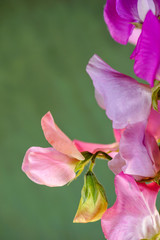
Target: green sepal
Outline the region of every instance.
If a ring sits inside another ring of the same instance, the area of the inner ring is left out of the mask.
[[[143,240],[160,240],[160,233],[157,234],[152,237],[153,238],[145,239],[140,239]]]
[[[98,181],[96,177],[93,172],[89,171],[88,171],[84,178],[84,185],[82,189],[81,196],[82,194],[83,204],[89,197],[93,197],[92,198],[94,202],[95,203],[96,203],[98,195],[99,190],[103,198],[107,201],[106,195],[103,187]]]
[[[81,161],[78,162],[75,167],[75,170],[74,170],[76,174],[76,178],[75,176],[76,179],[79,175],[80,177],[80,175],[83,171],[85,167],[90,161],[90,160],[92,157],[92,153],[85,151],[87,152],[83,152],[81,153],[85,158],[85,160]]]
[[[107,208],[108,204],[105,192],[103,187],[98,181],[96,177],[93,172],[89,170],[85,175],[84,178],[84,183],[83,187],[81,191],[81,197],[79,205],[77,212],[73,221],[77,223],[81,223],[94,222],[100,220]]]
[[[132,22],[130,23],[136,27],[136,28],[141,29],[142,29],[142,24],[137,22]]]
[[[158,100],[160,100],[160,84],[155,85],[152,89],[152,105],[154,109],[154,110],[158,111]]]

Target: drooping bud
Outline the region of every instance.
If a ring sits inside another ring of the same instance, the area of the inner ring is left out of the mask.
[[[86,175],[84,177],[84,185],[81,192],[81,197],[79,205],[77,212],[73,221],[75,223],[85,223],[98,221],[106,210],[108,205],[105,193],[103,186],[99,183],[95,176],[93,172],[89,171],[88,171]]]

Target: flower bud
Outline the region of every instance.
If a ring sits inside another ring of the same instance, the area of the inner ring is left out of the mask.
[[[104,189],[103,187],[98,181],[93,173],[94,172],[88,171],[86,175],[84,177],[84,185],[81,192],[81,197],[79,205],[77,212],[73,221],[75,223],[81,223],[94,222],[100,219],[105,211],[106,211],[108,205]]]

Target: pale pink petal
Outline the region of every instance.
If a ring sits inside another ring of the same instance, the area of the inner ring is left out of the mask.
[[[101,103],[103,100],[103,106],[105,107],[107,116],[113,121],[113,128],[118,129],[122,129],[126,127],[129,123],[132,124],[137,122],[142,121],[147,119],[149,115],[151,107],[151,89],[147,86],[139,83],[134,79],[130,77],[120,73],[113,69],[95,54],[90,60],[87,66],[87,72],[90,76],[93,81],[93,85],[98,93],[99,94],[95,96],[101,96]],[[99,102],[99,98],[97,101]]]
[[[121,136],[125,129],[113,129],[114,134],[116,141],[116,142],[120,142]]]
[[[101,220],[102,229],[107,240],[132,240],[149,239],[155,235],[160,231],[160,217],[155,205],[157,195],[159,190],[159,186],[155,183],[147,184],[149,185],[143,184],[137,184],[134,179],[130,176],[121,173],[115,177],[115,188],[117,199],[114,205],[106,211]]]
[[[45,137],[49,143],[53,146],[53,148],[60,152],[69,156],[73,158],[75,158],[79,160],[84,160],[84,158],[80,152],[78,150],[74,144],[59,128],[55,123],[53,118],[50,112],[46,113],[48,114],[45,114],[41,121],[42,128],[44,133]]]
[[[118,143],[108,144],[104,144],[90,143],[77,140],[73,140],[73,141],[75,144],[78,150],[81,152],[87,151],[91,153],[96,153],[98,151],[102,151],[108,153],[109,151],[109,155],[112,157],[117,153],[119,146],[119,144]]]
[[[74,169],[76,164],[78,160],[73,159],[59,152],[58,152],[52,148],[31,147],[26,153],[23,161],[22,168],[22,169],[26,174],[33,182],[51,187],[62,186],[66,184],[73,179],[74,179],[75,175]]]
[[[141,29],[135,28],[134,28],[132,33],[129,38],[129,43],[132,43],[130,44],[136,45],[138,40],[141,33]]]

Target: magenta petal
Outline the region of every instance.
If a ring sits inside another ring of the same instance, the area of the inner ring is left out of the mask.
[[[131,25],[129,21],[125,19],[118,15],[117,11],[116,10],[116,0],[107,0],[107,2],[104,9],[104,19],[109,29],[111,35],[114,40],[122,44],[127,44],[129,36],[130,36],[134,27],[135,26]]]
[[[116,8],[118,13],[121,17],[126,19],[127,20],[129,21],[127,22],[139,21],[139,17],[137,9],[137,4],[138,0],[128,0],[130,1],[122,0],[117,0],[117,4]]]
[[[71,157],[80,160],[84,160],[84,158],[80,152],[78,150],[74,144],[59,128],[55,123],[53,118],[50,112],[48,112],[48,113],[44,115],[41,121],[42,128],[44,133],[45,137],[50,144],[58,151]]]
[[[66,184],[74,178],[75,176],[74,168],[77,161],[63,154],[58,152],[52,148],[31,147],[26,153],[23,161],[22,168],[22,169],[30,179],[36,183],[44,185],[51,187],[62,186]]]
[[[137,76],[145,80],[152,86],[153,86],[156,76],[159,80],[159,78],[158,74],[157,76],[155,75],[159,73],[160,59],[160,23],[156,16],[155,17],[151,11],[149,11],[146,16],[144,23],[143,22],[142,32],[140,36],[136,47],[131,56],[131,59],[135,59],[134,70]]]
[[[160,231],[160,217],[155,205],[157,195],[159,190],[159,186],[155,183],[147,184],[149,185],[143,184],[137,184],[134,179],[130,176],[121,173],[115,177],[115,189],[117,197],[115,204],[110,208],[106,211],[101,220],[102,229],[107,240],[116,240],[114,239],[122,240],[132,240],[149,239],[155,235]]]
[[[151,106],[151,92],[150,88],[145,85],[138,83],[137,81],[130,77],[120,73],[113,69],[102,60],[95,54],[90,60],[87,66],[87,72],[90,76],[93,81],[94,86],[98,94],[96,96],[101,96],[101,104],[105,107],[107,116],[113,121],[113,128],[117,129],[121,129],[126,127],[129,123],[132,124],[137,122],[142,121],[147,119],[150,112]],[[96,101],[99,102],[99,99]]]

